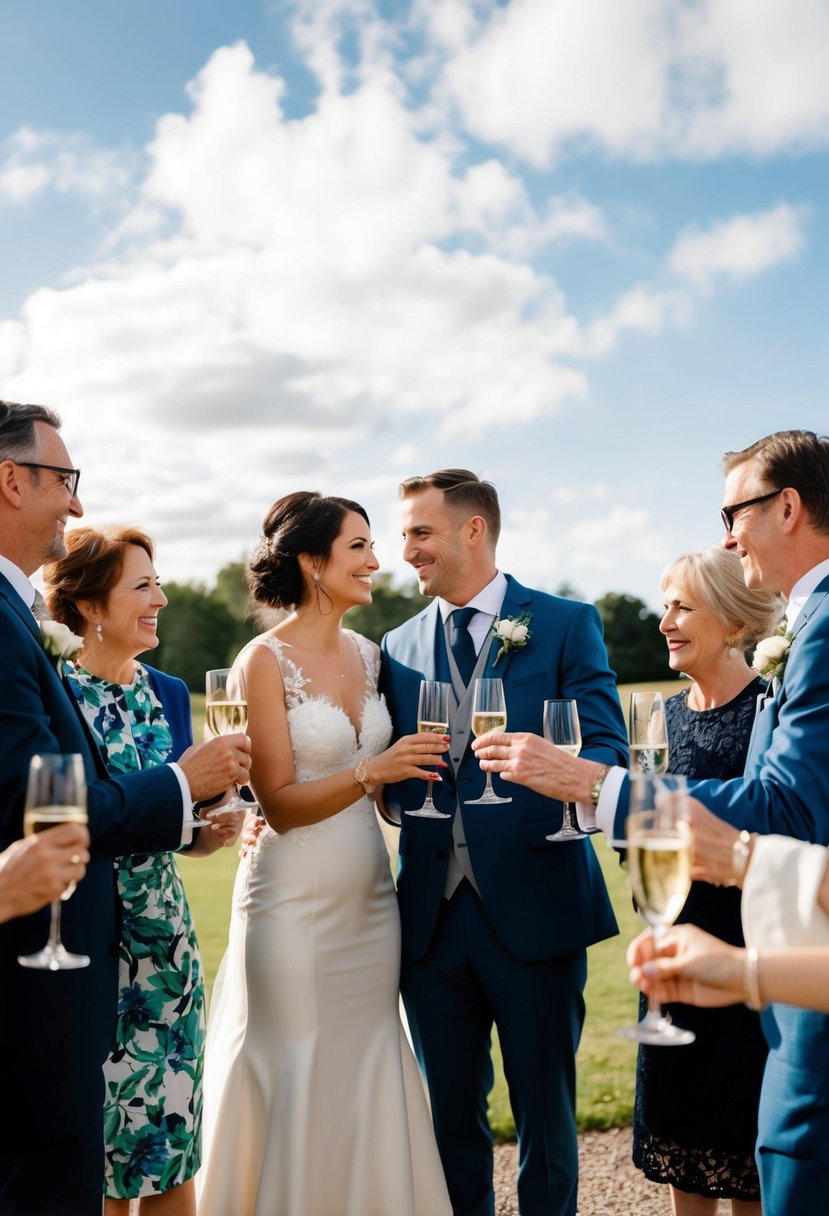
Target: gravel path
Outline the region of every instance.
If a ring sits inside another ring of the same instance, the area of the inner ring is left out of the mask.
[[[579,1216],[670,1216],[671,1209],[668,1187],[650,1182],[633,1165],[631,1159],[631,1129],[625,1128],[599,1132],[588,1132],[579,1136],[580,1175],[579,1182]],[[515,1144],[502,1144],[495,1147],[496,1216],[518,1216],[516,1193],[517,1149]],[[718,1208],[718,1216],[729,1216],[731,1204],[721,1201]]]

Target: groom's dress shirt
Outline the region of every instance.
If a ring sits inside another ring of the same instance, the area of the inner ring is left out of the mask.
[[[477,615],[469,622],[468,631],[478,655],[490,631],[495,616],[499,613],[507,588],[506,576],[499,571],[487,586],[463,607],[475,608]],[[452,612],[459,606],[439,597],[437,602],[442,621],[445,627]]]
[[[33,611],[36,591],[34,586],[22,570],[4,556],[0,554],[0,574],[4,575],[29,610]],[[190,818],[192,802],[189,786],[185,776],[179,765],[171,762],[168,766],[176,777],[182,794],[182,820]],[[182,826],[182,844],[189,844],[192,840],[192,829]]]

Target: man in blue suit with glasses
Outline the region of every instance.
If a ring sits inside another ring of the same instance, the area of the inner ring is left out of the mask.
[[[705,781],[692,784],[691,821],[709,819],[705,807],[743,833],[734,843],[734,865],[746,864],[749,832],[784,834],[824,845],[829,844],[829,437],[793,429],[771,435],[745,449],[725,454],[724,546],[738,553],[747,586],[780,592],[787,597],[786,633],[790,643],[782,669],[757,711],[744,777],[726,782]],[[829,1016],[773,1004],[762,1016],[770,1049],[761,1096],[757,1153],[764,1216],[824,1216],[829,1209]],[[559,756],[531,736],[481,737],[479,754],[486,767],[551,795],[587,801],[597,773],[595,764]],[[597,823],[610,835],[623,836],[628,800],[628,780],[623,772],[611,769],[598,800]]]
[[[68,519],[84,513],[77,493],[80,471],[72,467],[56,413],[43,406],[0,402],[0,635],[4,641],[0,666],[0,850],[22,836],[25,793],[31,756],[40,753],[79,753],[85,763],[91,858],[81,881],[86,849],[78,849],[78,863],[67,877],[79,880],[77,890],[63,907],[64,939],[68,949],[89,956],[88,967],[58,972],[24,969],[16,959],[41,949],[49,932],[48,910],[16,918],[0,926],[0,1041],[5,1052],[0,1084],[0,1211],[5,1216],[100,1216],[103,1200],[103,1061],[112,1045],[116,1024],[119,912],[112,858],[121,854],[176,849],[182,842],[192,799],[206,799],[248,778],[250,741],[240,734],[187,750],[176,765],[164,765],[109,779],[103,760],[44,643],[36,616],[41,609],[30,576],[43,564],[65,554],[63,535]]]
[[[398,892],[403,933],[402,991],[416,1052],[428,1084],[438,1142],[455,1216],[491,1216],[494,1210],[491,1137],[487,1121],[487,1095],[493,1079],[489,1036],[496,1023],[519,1141],[519,1204],[526,1216],[576,1216],[578,1164],[575,1117],[575,1055],[583,1023],[586,947],[618,932],[590,840],[549,841],[562,822],[562,804],[517,788],[509,805],[464,805],[480,795],[485,779],[470,748],[471,711],[475,678],[502,678],[509,724],[519,730],[540,732],[545,699],[572,698],[577,700],[584,753],[603,766],[626,763],[628,748],[614,678],[608,666],[598,613],[592,606],[529,589],[497,569],[495,551],[501,524],[496,488],[465,470],[448,470],[402,483],[404,558],[415,568],[421,592],[435,598],[426,610],[386,636],[383,643],[383,684],[397,735],[416,731],[419,684],[424,677],[451,684],[449,763],[433,796],[445,819],[406,816],[423,802],[422,781],[385,788],[385,809],[401,820]],[[507,623],[507,643],[492,630],[496,619]]]

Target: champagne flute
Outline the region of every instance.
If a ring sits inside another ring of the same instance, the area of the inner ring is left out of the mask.
[[[87,823],[87,793],[83,759],[80,754],[46,754],[32,756],[31,760],[24,813],[24,835],[31,835],[62,823]],[[78,969],[90,965],[90,957],[68,952],[61,942],[61,899],[52,902],[49,937],[46,946],[34,955],[18,956],[18,964],[28,968],[54,971]],[[75,889],[75,884],[70,884],[68,895]]]
[[[555,747],[575,757],[581,749],[581,736],[577,705],[575,699],[552,699],[544,701],[543,716],[543,730],[544,738]],[[545,838],[549,841],[558,842],[584,839],[587,835],[579,829],[573,806],[568,800],[563,805],[563,816],[561,828]]]
[[[417,732],[442,736],[446,735],[448,731],[449,699],[450,685],[444,682],[428,680],[423,680],[420,685],[417,721]],[[424,802],[418,809],[406,811],[407,816],[444,819],[452,816],[438,810],[433,800],[431,780],[427,785],[427,790]]]
[[[640,773],[657,777],[666,772],[668,765],[668,742],[664,701],[661,693],[657,691],[632,692],[629,710],[630,766],[631,774]]]
[[[215,736],[247,731],[248,711],[244,670],[223,668],[206,671],[206,690],[205,711],[207,728]],[[254,804],[243,799],[239,794],[238,787],[234,784],[232,797],[220,807],[205,812],[206,819],[229,812],[246,812],[253,809]]]
[[[631,776],[630,811],[627,820],[627,860],[630,886],[639,911],[652,930],[657,955],[667,930],[684,906],[691,884],[692,837],[689,825],[681,817],[687,801],[687,785],[685,777],[668,775],[657,777],[640,773]],[[693,1042],[696,1036],[693,1031],[676,1027],[662,1014],[661,1007],[650,996],[645,1018],[636,1025],[619,1030],[621,1036],[648,1045],[681,1046]]]
[[[478,737],[491,730],[505,730],[507,722],[507,714],[502,680],[498,678],[477,678],[475,684],[471,729],[473,734]],[[465,805],[489,805],[512,802],[512,798],[497,795],[493,789],[491,773],[487,771],[484,791],[479,798],[465,801]]]

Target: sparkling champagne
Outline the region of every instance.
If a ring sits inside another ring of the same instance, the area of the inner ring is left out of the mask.
[[[506,712],[477,712],[472,714],[471,729],[473,734],[477,737],[491,730],[505,730],[507,721],[507,717]]]
[[[667,771],[669,755],[668,745],[655,746],[648,744],[630,744],[630,768],[631,774],[640,773],[653,776],[658,776],[663,774]]]
[[[631,890],[644,918],[651,926],[672,924],[683,907],[691,886],[691,845],[689,833],[681,830],[634,831],[628,841],[627,854]]]
[[[24,816],[24,835],[28,836],[48,829],[64,823],[74,823],[86,825],[88,821],[87,811],[84,805],[60,805],[36,806],[26,810]]]
[[[448,731],[448,722],[439,722],[419,720],[417,724],[417,733],[430,733],[438,735],[445,735]]]
[[[554,743],[553,746],[569,755],[576,756],[579,754],[581,745],[578,743],[569,744],[561,743]]]
[[[208,728],[214,736],[247,731],[248,712],[247,703],[242,701],[216,700],[209,702],[206,706],[206,719]]]

